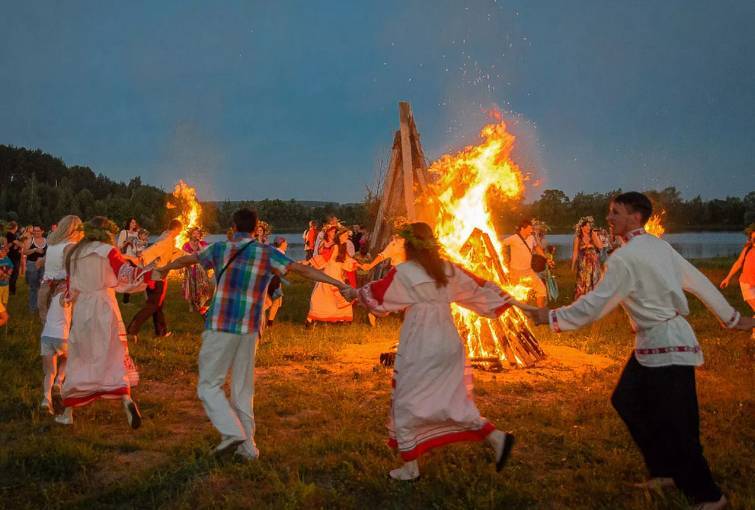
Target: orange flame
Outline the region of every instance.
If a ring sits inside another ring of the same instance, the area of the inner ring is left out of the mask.
[[[665,229],[661,222],[664,215],[665,215],[665,211],[662,211],[658,214],[654,214],[648,221],[645,226],[645,231],[655,236],[660,238],[665,233]]]
[[[505,275],[509,272],[500,259],[503,249],[493,224],[491,211],[488,204],[490,197],[497,195],[512,199],[520,198],[524,190],[522,171],[510,157],[516,137],[507,131],[505,122],[496,117],[497,123],[486,125],[480,133],[482,141],[479,145],[469,146],[454,155],[445,155],[431,165],[428,171],[435,179],[434,187],[437,199],[437,215],[435,223],[435,232],[448,257],[471,271],[496,283],[520,300],[526,300],[530,289],[526,281],[514,286],[509,284]],[[457,325],[466,338],[468,355],[472,358],[497,358],[502,361],[507,359],[501,336],[513,327],[527,327],[525,317],[518,309],[512,308],[504,314],[499,324],[484,325],[489,319],[482,318],[470,311],[454,306],[453,311]],[[514,354],[510,353],[520,366],[524,363]],[[490,245],[480,241],[486,234]]]
[[[193,228],[201,226],[199,222],[201,215],[201,208],[196,196],[196,189],[190,186],[181,179],[175,186],[172,195],[172,200],[168,202],[167,208],[178,208],[180,212],[177,218],[184,225],[184,229],[175,241],[175,247],[181,249],[189,238],[189,231]]]

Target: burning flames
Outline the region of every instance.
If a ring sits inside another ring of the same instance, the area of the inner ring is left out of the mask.
[[[645,231],[655,236],[660,238],[665,233],[665,229],[661,222],[664,215],[665,215],[665,211],[658,214],[654,214],[648,221],[645,226]]]
[[[507,276],[509,271],[501,262],[502,246],[494,227],[488,199],[496,195],[511,199],[520,198],[524,190],[522,171],[510,157],[516,138],[507,131],[505,122],[486,125],[481,132],[482,143],[475,146],[468,146],[456,154],[443,156],[427,169],[434,178],[437,214],[435,225],[435,232],[448,257],[474,273],[496,283],[520,300],[525,300],[530,290],[526,284],[511,286]],[[454,317],[466,341],[469,359],[514,363],[520,366],[526,364],[526,353],[512,349],[510,339],[529,335],[534,340],[523,314],[513,307],[497,320],[483,318],[470,311],[454,306]]]
[[[172,195],[172,199],[168,202],[167,207],[180,209],[177,218],[184,225],[184,229],[175,241],[175,247],[181,249],[188,240],[190,229],[201,226],[199,222],[201,215],[201,208],[196,196],[196,189],[190,186],[181,179],[175,186]]]

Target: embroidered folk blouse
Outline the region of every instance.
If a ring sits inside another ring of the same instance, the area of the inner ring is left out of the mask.
[[[625,309],[635,334],[635,346],[634,355],[640,364],[651,367],[674,365],[700,366],[703,362],[702,351],[692,328],[684,318],[690,312],[684,290],[698,297],[727,328],[733,327],[740,319],[740,314],[729,304],[710,280],[679,254],[665,241],[638,229],[628,234],[626,244],[614,251],[607,262],[604,277],[595,289],[568,306],[550,311],[550,327],[555,331],[575,330],[601,318],[620,305]]]

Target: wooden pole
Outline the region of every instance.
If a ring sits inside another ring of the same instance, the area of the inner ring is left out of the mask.
[[[383,184],[383,191],[372,234],[369,247],[372,252],[375,248],[382,249],[383,247],[379,245],[381,237],[383,237],[384,231],[387,227],[385,224],[390,211],[390,204],[394,190],[394,182],[397,170],[399,154],[399,149],[394,140],[391,156],[388,167],[386,177]]]
[[[414,190],[413,164],[412,151],[409,127],[411,116],[411,108],[408,102],[399,102],[401,150],[401,154],[403,174],[403,191],[406,209],[406,216],[409,221],[416,221]]]

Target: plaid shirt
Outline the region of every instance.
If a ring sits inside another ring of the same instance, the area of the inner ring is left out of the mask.
[[[285,275],[287,268],[293,261],[275,248],[255,241],[232,261],[222,275],[206,318],[205,329],[238,334],[258,333],[267,287],[274,275],[273,270]],[[206,269],[212,268],[217,274],[236,252],[250,242],[251,238],[246,234],[237,233],[233,242],[218,242],[212,244],[197,254],[200,264]]]

